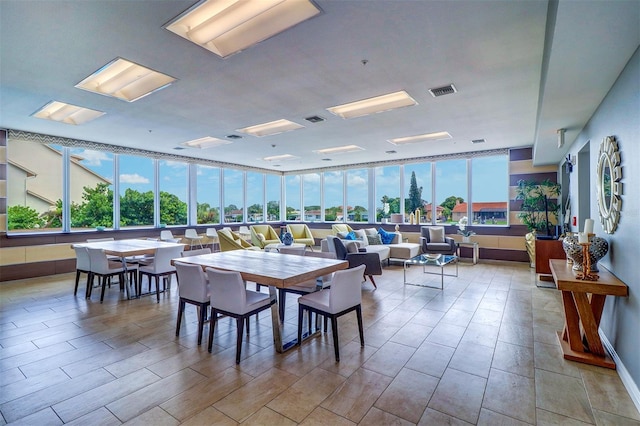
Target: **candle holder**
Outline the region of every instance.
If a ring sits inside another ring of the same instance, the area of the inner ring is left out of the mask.
[[[563,240],[562,245],[568,259],[568,263],[572,263],[572,268],[575,272],[582,271],[584,261],[583,248],[580,244],[576,235],[566,235]],[[598,272],[598,268],[597,265],[598,261],[606,255],[608,251],[608,242],[603,238],[598,237],[594,234],[589,234],[588,237],[589,237],[588,241],[590,245],[588,249],[588,255],[590,262],[591,270],[588,272]]]
[[[581,280],[596,281],[599,279],[598,274],[591,272],[591,257],[589,254],[589,248],[592,243],[588,242],[586,243],[578,243],[582,248],[582,271],[576,272],[576,278]]]

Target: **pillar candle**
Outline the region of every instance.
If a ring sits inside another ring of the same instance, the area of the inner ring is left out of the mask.
[[[587,234],[591,234],[593,233],[594,221],[595,220],[591,219],[587,218],[589,219],[585,219],[584,229],[584,233]]]
[[[583,243],[588,243],[588,235],[584,232],[579,232],[578,235],[578,242],[582,244]]]

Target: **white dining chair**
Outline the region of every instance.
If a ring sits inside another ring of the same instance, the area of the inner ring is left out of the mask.
[[[199,265],[193,265],[180,262],[175,262],[175,266],[179,283],[179,302],[176,329],[176,336],[179,336],[182,319],[186,303],[195,305],[198,309],[198,336],[197,341],[199,346],[202,340],[204,321],[205,323],[210,303],[210,290],[207,276]]]
[[[236,352],[236,364],[240,363],[243,334],[246,321],[247,329],[249,335],[248,318],[252,315],[269,308],[275,302],[268,294],[247,290],[239,272],[231,271],[224,271],[211,268],[206,269],[210,285],[210,295],[211,317],[208,346],[208,351],[212,352],[213,337],[218,314],[226,315],[236,319],[237,327]]]
[[[190,248],[197,244],[201,249],[202,245],[201,241],[202,241],[204,237],[197,234],[197,231],[194,229],[187,229],[186,228],[184,237],[190,244]]]
[[[159,247],[156,249],[153,262],[149,265],[144,265],[139,268],[138,290],[138,294],[141,294],[143,277],[147,275],[149,286],[149,292],[151,292],[151,278],[155,277],[155,283],[157,300],[158,304],[160,300],[160,292],[159,285],[160,277],[163,277],[163,291],[171,287],[171,277],[176,274],[176,268],[171,264],[171,260],[180,257],[183,247],[181,246],[170,246],[168,247]]]
[[[335,356],[336,362],[340,362],[337,322],[338,317],[355,310],[357,319],[361,346],[364,346],[364,339],[361,306],[361,286],[362,278],[365,268],[365,264],[350,269],[338,271],[334,273],[330,289],[316,292],[301,296],[298,300],[298,329],[297,344],[301,345],[303,319],[305,310],[325,317],[325,323],[330,318],[332,331]],[[311,321],[309,317],[309,325]]]
[[[216,252],[215,248],[217,244],[218,247],[218,252],[219,250],[219,239],[217,231],[215,228],[207,228],[206,231],[206,235],[211,244],[211,250]]]
[[[87,274],[85,294],[85,297],[88,297],[89,293],[89,287],[91,279],[91,267],[89,253],[86,247],[74,247],[76,258],[76,275],[75,280],[74,297],[77,293],[80,276],[83,273]]]
[[[101,292],[100,303],[103,303],[106,286],[111,283],[111,279],[114,275],[119,277],[120,287],[123,288],[126,283],[124,266],[119,262],[113,262],[109,260],[103,249],[96,248],[86,248],[89,254],[91,270],[91,276],[88,295],[90,299],[93,285],[93,280],[97,275],[98,279],[98,285],[101,286]],[[137,280],[137,265],[134,264],[127,267],[126,272],[132,275],[135,284]]]
[[[175,238],[170,230],[162,230],[160,234],[160,240],[166,242],[172,242],[176,243],[180,242],[180,238]]]

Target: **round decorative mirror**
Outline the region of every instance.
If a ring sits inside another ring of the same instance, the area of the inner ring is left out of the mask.
[[[617,227],[619,220],[622,202],[621,198],[622,192],[622,170],[620,164],[620,155],[617,142],[613,136],[607,136],[600,145],[597,167],[597,192],[599,215],[603,228],[606,233],[612,234]]]

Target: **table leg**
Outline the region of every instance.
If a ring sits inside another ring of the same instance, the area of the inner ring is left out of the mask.
[[[604,356],[605,354],[604,348],[598,333],[598,327],[591,307],[587,298],[586,293],[580,292],[575,292],[573,294],[583,327],[585,337],[587,341],[589,352],[597,355]]]
[[[562,291],[563,307],[564,305],[566,325],[565,324],[566,332],[564,336],[567,340],[572,351],[579,352],[584,352],[581,337],[578,312],[575,305],[572,293],[568,291]]]

